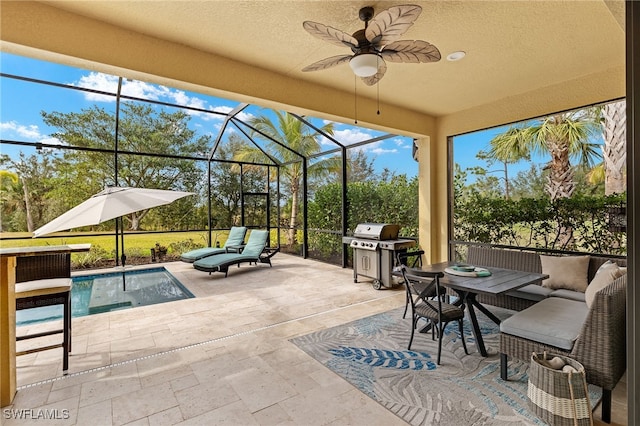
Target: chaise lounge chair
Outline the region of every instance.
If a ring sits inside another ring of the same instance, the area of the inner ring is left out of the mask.
[[[240,253],[225,253],[207,257],[197,260],[193,264],[195,269],[211,273],[214,272],[223,272],[227,276],[229,266],[247,262],[252,263],[256,262],[267,263],[271,266],[271,258],[279,249],[267,247],[269,232],[265,230],[253,230],[250,234],[246,245]]]
[[[229,248],[243,246],[247,228],[243,226],[244,227],[231,227],[228,237],[223,247],[207,247],[190,251],[182,254],[180,259],[185,262],[192,263],[197,260],[210,256],[229,252]]]

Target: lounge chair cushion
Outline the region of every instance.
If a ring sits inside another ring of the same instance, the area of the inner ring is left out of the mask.
[[[247,227],[231,227],[228,237],[223,247],[219,248],[213,247],[207,247],[194,250],[184,253],[180,256],[182,261],[191,263],[195,261],[209,256],[221,254],[227,252],[227,247],[232,246],[239,246],[243,244],[247,230]]]
[[[584,302],[575,301],[557,297],[550,297],[522,311],[518,312],[509,318],[501,322],[500,327],[501,332],[555,347],[569,351],[571,350],[575,341],[579,335],[589,310]]]
[[[213,255],[224,253],[226,252],[226,248],[206,247],[186,252],[181,255],[181,260],[186,261],[192,262],[199,259]]]
[[[251,256],[242,254],[234,253],[225,253],[207,257],[198,260],[194,262],[194,266],[197,267],[215,270],[226,265],[230,263],[236,263],[253,262],[257,261],[256,256]]]
[[[241,253],[225,253],[207,257],[197,260],[193,264],[196,269],[208,272],[227,272],[229,265],[251,262],[257,262],[261,261],[260,257],[265,250],[269,236],[269,232],[265,230],[252,230],[246,245]]]

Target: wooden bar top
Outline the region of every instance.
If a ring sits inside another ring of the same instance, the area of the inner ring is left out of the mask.
[[[69,244],[67,245],[59,245],[19,247],[0,248],[0,258],[5,257],[33,256],[37,255],[48,254],[64,253],[85,252],[90,250],[91,244]]]

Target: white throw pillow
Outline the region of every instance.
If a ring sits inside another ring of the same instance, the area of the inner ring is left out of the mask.
[[[601,290],[626,273],[626,267],[622,268],[614,262],[610,261],[607,261],[599,268],[591,282],[589,284],[585,292],[585,301],[588,308],[591,308],[597,292]]]
[[[582,292],[586,291],[588,284],[588,271],[590,256],[552,256],[540,255],[542,269],[542,273],[549,275],[549,279],[544,279],[541,286],[552,289],[565,289]]]

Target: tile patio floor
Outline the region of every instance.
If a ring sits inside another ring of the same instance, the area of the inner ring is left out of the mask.
[[[352,270],[280,253],[274,257],[272,269],[266,265],[233,267],[226,279],[223,274],[207,275],[180,261],[163,265],[194,294],[196,298],[73,319],[73,348],[68,376],[61,376],[60,349],[18,357],[18,391],[13,405],[2,409],[3,424],[128,425],[400,425],[405,423],[290,343],[287,339],[402,306],[405,300],[402,289],[375,291],[367,280],[354,284]],[[44,410],[66,418],[55,420],[16,420],[6,416],[6,410]],[[621,383],[614,391],[613,424],[626,424],[626,383]]]

